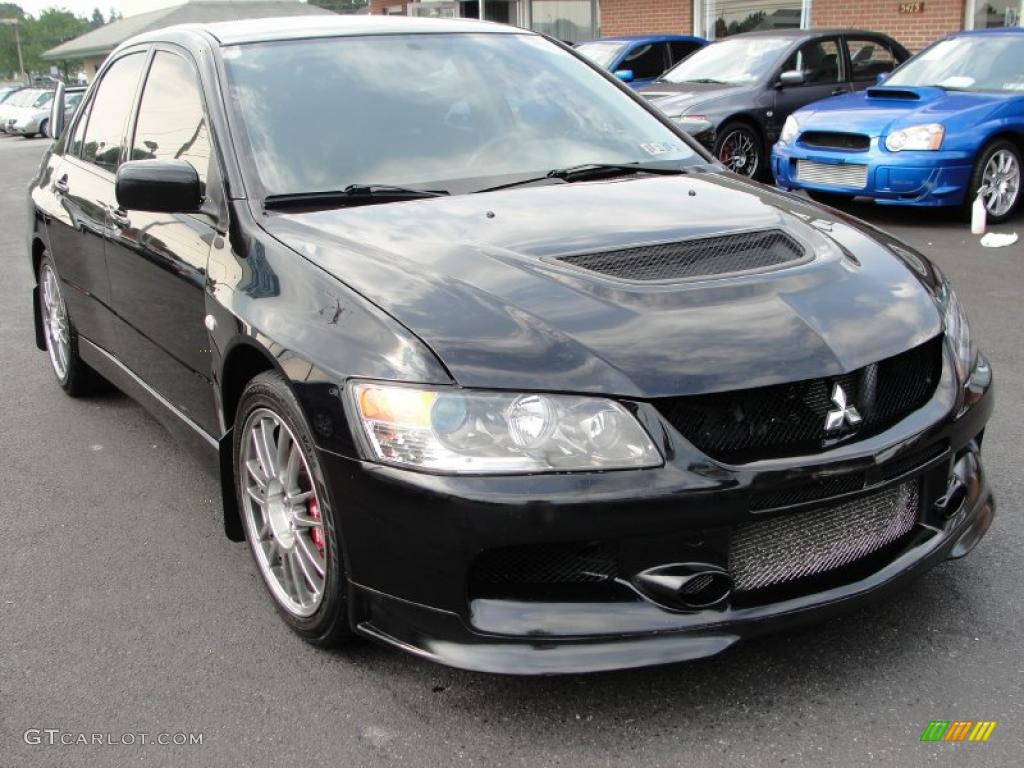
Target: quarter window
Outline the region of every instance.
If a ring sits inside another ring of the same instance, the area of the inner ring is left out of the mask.
[[[804,83],[810,85],[836,83],[841,79],[839,47],[835,40],[818,40],[804,44],[797,52],[793,54],[783,67],[783,71],[801,71],[804,76]]]
[[[82,159],[112,172],[117,169],[128,117],[145,60],[144,53],[136,53],[124,57],[115,62],[104,75],[92,104],[81,153]]]
[[[185,59],[175,54],[159,51],[155,55],[142,97],[130,159],[179,159],[188,161],[195,167],[205,189],[210,153],[210,144],[208,126],[193,68]]]

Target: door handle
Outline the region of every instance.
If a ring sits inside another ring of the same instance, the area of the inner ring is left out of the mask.
[[[122,228],[129,228],[131,225],[130,219],[127,213],[121,208],[109,210],[110,218],[115,225]]]
[[[66,194],[69,192],[68,179],[67,175],[64,175],[53,184],[55,191],[61,194]]]
[[[840,95],[848,92],[843,88],[837,88],[831,92],[831,95]]]

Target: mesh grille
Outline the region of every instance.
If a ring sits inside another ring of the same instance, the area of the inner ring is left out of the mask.
[[[805,255],[804,248],[786,233],[776,230],[764,231],[703,238],[680,242],[638,247],[598,253],[563,257],[561,261],[579,268],[597,272],[612,277],[635,281],[681,280],[772,268],[802,260]]]
[[[840,376],[709,395],[664,399],[656,403],[667,420],[697,448],[713,458],[730,463],[740,463],[767,458],[816,452],[855,432],[861,438],[884,430],[927,402],[936,389],[942,366],[942,340],[940,336],[907,352]],[[835,384],[842,386],[848,401],[856,406],[863,420],[856,428],[845,423],[838,429],[825,433],[826,414],[833,409],[832,395]]]
[[[538,544],[514,546],[486,551],[477,558],[472,569],[471,582],[477,585],[535,585],[599,583],[613,579],[617,573],[617,555],[607,544],[600,542],[583,542],[566,544]]]
[[[800,143],[812,147],[829,148],[842,150],[861,151],[867,150],[871,144],[868,136],[861,134],[852,134],[839,132],[807,131],[800,136]]]
[[[897,541],[914,527],[918,511],[918,481],[914,480],[857,500],[833,507],[788,515],[738,526],[732,533],[729,554],[729,570],[737,591],[752,591],[827,572],[852,563]]]

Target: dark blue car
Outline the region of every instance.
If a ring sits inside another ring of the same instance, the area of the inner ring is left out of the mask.
[[[705,39],[696,36],[667,34],[662,35],[628,36],[608,37],[578,44],[576,50],[599,66],[616,74],[619,78],[637,88],[650,83],[677,63],[708,43]]]
[[[1020,200],[1024,146],[1024,28],[1002,28],[959,33],[939,40],[905,63],[880,85],[859,93],[824,99],[792,114],[773,150],[772,168],[779,187],[804,189],[813,197],[833,202],[862,195],[883,204],[929,206],[962,206],[966,211],[980,193],[992,222],[1009,219]]]

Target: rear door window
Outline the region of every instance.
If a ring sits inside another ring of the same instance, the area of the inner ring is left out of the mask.
[[[105,73],[92,102],[89,118],[86,126],[81,155],[83,160],[111,172],[115,171],[118,165],[129,116],[146,57],[142,52],[128,55],[115,62]]]
[[[879,74],[891,72],[897,66],[898,62],[894,53],[887,44],[877,39],[847,38],[847,44],[852,72],[852,81],[875,81]]]

